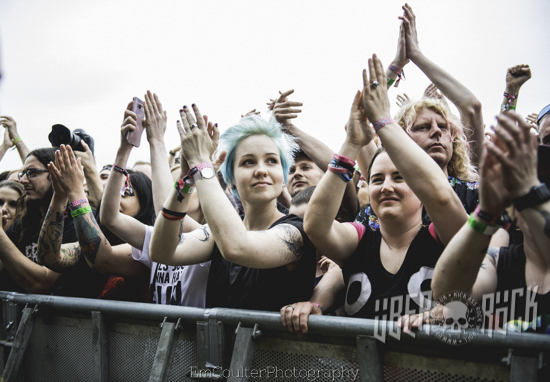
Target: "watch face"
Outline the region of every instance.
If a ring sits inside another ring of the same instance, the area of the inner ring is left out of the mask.
[[[212,168],[205,168],[201,170],[201,176],[206,179],[209,179],[213,177],[214,176],[214,172]]]

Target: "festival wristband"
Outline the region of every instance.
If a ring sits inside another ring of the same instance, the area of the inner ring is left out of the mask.
[[[336,152],[333,156],[333,158],[334,160],[346,163],[353,167],[356,165],[356,162],[344,156],[342,156],[337,153]]]
[[[320,304],[312,302],[310,302],[311,304],[319,308],[321,312],[322,314],[323,312],[323,310]]]
[[[376,133],[383,127],[387,125],[396,122],[391,118],[382,118],[374,124],[374,128]]]
[[[83,215],[87,213],[92,211],[92,208],[89,206],[81,208],[71,211],[71,215],[73,218],[78,216]]]
[[[489,225],[495,225],[499,224],[500,216],[495,216],[491,214],[485,212],[481,210],[479,203],[473,213],[476,218],[481,220],[485,222]]]
[[[395,80],[388,77],[387,86],[388,87],[389,87],[395,83]]]
[[[352,173],[355,171],[355,167],[347,163],[339,161],[335,159],[332,159],[329,165],[332,166],[339,168],[343,168],[347,170],[348,172]]]
[[[72,209],[77,207],[84,203],[89,203],[88,199],[86,198],[82,198],[80,199],[79,199],[69,203],[69,208],[71,208]]]
[[[178,221],[184,219],[181,217],[177,217],[171,216],[167,214],[163,211],[161,211],[162,216],[166,219],[172,221]]]
[[[349,170],[345,168],[339,166],[335,166],[331,164],[328,166],[328,170],[334,173],[341,174],[348,174],[349,172]]]
[[[469,225],[471,229],[478,233],[485,235],[492,236],[500,227],[497,225],[488,225],[476,219],[475,213],[472,213],[468,221],[468,225]]]
[[[403,77],[403,79],[405,79],[404,70],[402,69],[400,69],[395,66],[390,64],[388,68],[391,71],[397,74],[398,78],[395,82],[395,87],[398,87],[399,83]],[[392,85],[388,83],[388,87],[390,85]]]
[[[194,192],[196,188],[191,186],[195,183],[194,182],[188,175],[183,176],[185,177],[179,179],[175,182],[174,186],[177,192],[177,199],[180,203],[185,197],[184,193],[185,194],[190,194]]]
[[[121,190],[121,195],[124,195],[126,190],[128,189],[132,197],[134,194],[132,186],[130,181],[130,177],[128,171],[116,165],[112,165],[112,170],[119,172],[126,176],[125,184],[124,185]]]
[[[19,142],[23,140],[19,137],[14,138],[12,139],[12,143],[15,144],[19,143]]]
[[[519,95],[512,95],[505,92],[504,92],[503,96],[506,98],[508,98],[508,103],[509,105],[512,101],[517,100],[518,96]]]

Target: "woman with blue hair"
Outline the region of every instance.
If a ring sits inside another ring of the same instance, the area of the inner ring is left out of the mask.
[[[155,226],[151,242],[150,255],[153,261],[173,265],[186,265],[212,260],[207,285],[206,306],[279,311],[281,306],[309,299],[313,290],[316,266],[316,251],[304,231],[302,218],[292,215],[285,215],[277,210],[277,197],[281,194],[289,167],[293,162],[292,156],[297,147],[290,137],[282,133],[279,125],[273,118],[267,121],[255,115],[246,116],[236,125],[228,129],[220,138],[220,150],[226,158],[220,169],[229,186],[242,203],[245,213],[243,221],[224,193],[215,176],[212,164],[212,156],[215,146],[210,138],[202,115],[194,104],[192,113],[186,106],[180,112],[184,126],[178,125],[182,146],[181,172],[175,187],[163,207]],[[207,225],[184,235],[185,213],[190,195],[196,187]]]

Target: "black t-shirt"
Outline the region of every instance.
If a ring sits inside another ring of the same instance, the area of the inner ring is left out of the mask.
[[[303,229],[303,219],[293,214],[282,217],[269,228],[282,224],[289,224],[295,226],[301,232],[303,240],[302,255],[293,272],[289,272],[286,266],[269,269],[258,269],[241,266],[225,260],[216,245],[212,254],[210,270],[207,284],[206,307],[224,307],[229,308],[274,311],[279,311],[281,307],[295,302],[306,301],[312,296],[316,271],[316,251]]]
[[[92,270],[87,264],[82,255],[76,266],[68,269],[62,273],[51,292],[53,294],[65,296],[77,297],[96,298],[103,288],[108,278],[108,276]],[[38,264],[37,255],[37,244],[40,232],[40,228],[32,230],[34,232],[27,232],[21,243],[19,243],[20,235],[22,230],[20,220],[16,220],[5,233],[21,252],[28,258]],[[27,294],[26,290],[17,283],[5,267],[0,274],[0,290],[10,291],[14,291]],[[63,238],[62,243],[72,243],[77,241],[74,225],[71,217],[66,217],[64,224]]]
[[[494,309],[493,313],[497,313],[500,317],[500,322],[513,324],[517,329],[520,328],[524,331],[550,332],[550,324],[548,315],[550,315],[550,292],[543,294],[536,293],[527,288],[527,284],[525,278],[525,270],[526,260],[523,244],[500,248],[499,257],[497,267],[497,287],[494,299]],[[536,324],[533,324],[534,319]]]
[[[356,250],[346,262],[343,268],[344,277],[346,284],[346,294],[345,309],[348,314],[353,317],[373,319],[377,317],[382,320],[397,320],[401,315],[406,314],[418,313],[421,305],[428,310],[431,306],[431,279],[435,265],[444,248],[442,244],[436,241],[429,232],[428,228],[422,227],[411,243],[401,266],[396,274],[392,274],[385,269],[380,259],[381,234],[379,230],[374,231],[366,226],[365,232]]]

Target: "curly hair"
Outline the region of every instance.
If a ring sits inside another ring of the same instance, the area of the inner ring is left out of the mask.
[[[432,98],[422,98],[421,100],[404,104],[400,110],[396,113],[395,119],[402,128],[410,135],[410,130],[414,123],[418,114],[422,109],[427,108],[442,116],[451,125],[451,134],[454,135],[453,142],[453,154],[447,166],[448,175],[463,180],[472,182],[478,181],[479,177],[478,172],[471,162],[471,153],[465,132],[466,128],[458,117],[451,113],[445,103],[440,100]]]

